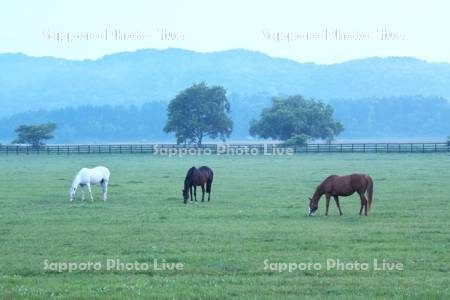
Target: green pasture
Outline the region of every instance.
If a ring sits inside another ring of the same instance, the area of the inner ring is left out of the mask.
[[[264,156],[200,156],[172,158],[146,155],[0,155],[0,299],[234,299],[325,299],[377,299],[387,298],[410,299],[449,299],[450,293],[450,156],[446,154],[310,154],[278,157]],[[329,217],[324,216],[324,199],[320,202],[317,217],[307,217],[308,198],[321,180],[331,174],[347,174],[354,172],[370,173],[375,182],[373,207],[367,218],[358,216],[360,202],[357,195],[341,199],[344,216],[340,217],[332,200]],[[111,171],[109,199],[105,204],[101,199],[100,187],[93,186],[95,202],[81,202],[79,195],[75,203],[69,203],[69,188],[73,177],[79,168],[106,165]],[[183,180],[188,167],[208,164],[215,172],[211,202],[183,205],[181,194]],[[123,262],[153,265],[153,261],[183,264],[183,270],[106,270],[107,259],[118,259]],[[99,262],[103,265],[99,270],[56,271],[45,268],[45,260],[49,263],[74,263]],[[265,262],[277,267],[281,263],[318,264],[323,268],[280,272],[266,267]],[[368,263],[369,270],[327,269],[327,259],[348,263]],[[375,259],[380,263],[400,264],[403,270],[374,270],[373,263]]]

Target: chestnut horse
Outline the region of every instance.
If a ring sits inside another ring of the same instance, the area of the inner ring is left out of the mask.
[[[356,192],[359,194],[361,201],[360,216],[362,213],[364,207],[364,215],[367,216],[368,209],[370,209],[373,197],[373,180],[369,175],[363,174],[350,174],[352,175],[342,176],[332,175],[326,178],[316,189],[312,198],[309,198],[310,202],[309,207],[309,214],[310,216],[314,214],[318,208],[318,203],[322,195],[326,195],[326,217],[328,214],[330,197],[333,196],[340,214],[343,215],[339,201],[339,196],[349,196]]]
[[[183,195],[184,204],[186,204],[189,198],[188,189],[190,193],[191,202],[193,201],[192,192],[192,188],[194,188],[194,192],[195,202],[197,202],[196,193],[196,187],[201,185],[202,191],[202,202],[204,202],[205,190],[205,184],[206,186],[206,191],[208,194],[208,202],[210,201],[211,187],[213,180],[213,172],[210,168],[206,166],[201,166],[203,167],[197,168],[193,167],[189,169],[185,178],[184,184]]]

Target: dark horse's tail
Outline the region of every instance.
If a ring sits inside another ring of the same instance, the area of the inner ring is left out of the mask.
[[[373,199],[373,181],[371,177],[369,176],[367,176],[368,184],[366,192],[367,193],[368,201],[368,209],[370,210]]]
[[[211,188],[213,180],[214,175],[212,170],[211,169],[209,170],[210,174],[208,181],[207,179],[206,187],[206,191],[207,193],[211,193]]]

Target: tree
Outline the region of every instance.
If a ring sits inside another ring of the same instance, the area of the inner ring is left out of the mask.
[[[179,93],[170,103],[168,107],[168,119],[164,129],[165,132],[175,132],[177,143],[196,143],[200,145],[205,137],[209,137],[213,139],[220,137],[223,141],[231,134],[232,128],[232,121],[229,116],[230,110],[230,105],[226,96],[226,90],[220,86],[215,86],[209,87],[203,82],[195,84]]]
[[[265,139],[270,138],[285,141],[292,144],[297,142],[301,144],[306,142],[309,139],[323,139],[329,141],[333,140],[336,135],[343,131],[343,127],[340,122],[334,120],[332,116],[333,114],[333,108],[317,100],[311,99],[304,99],[301,95],[296,95],[285,98],[273,98],[271,107],[263,110],[259,120],[252,120],[250,127],[250,134],[253,136],[259,136]]]
[[[14,131],[18,134],[18,138],[11,143],[17,144],[21,143],[26,144],[31,144],[33,148],[37,148],[42,145],[44,145],[44,141],[54,138],[53,133],[57,126],[53,123],[46,123],[48,124],[30,125],[21,125]]]

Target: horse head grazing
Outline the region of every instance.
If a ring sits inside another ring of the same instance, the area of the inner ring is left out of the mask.
[[[187,189],[183,189],[182,192],[182,193],[184,204],[186,204],[189,199],[189,194]]]
[[[318,201],[313,200],[313,198],[309,198],[310,204],[309,202],[309,207],[308,212],[309,216],[313,216],[317,210],[318,208]]]
[[[69,193],[69,197],[70,202],[74,201],[76,196],[76,194],[78,187],[80,184],[81,179],[80,178],[80,171],[75,177],[72,183]]]
[[[69,199],[71,203],[75,198],[77,189],[77,187],[76,186],[72,186],[70,190],[70,199]]]
[[[190,168],[187,173],[184,182],[184,187],[182,191],[183,201],[185,205],[188,202],[189,198],[189,191],[192,183],[192,179],[193,175],[196,170],[196,166],[195,168],[194,166]]]

